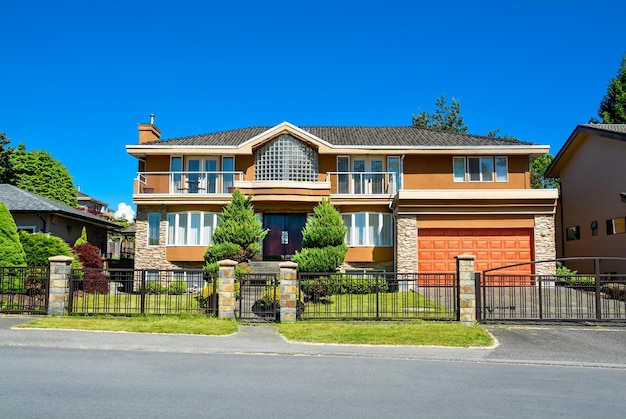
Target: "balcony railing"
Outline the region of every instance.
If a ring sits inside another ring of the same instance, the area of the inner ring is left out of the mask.
[[[135,182],[135,194],[198,195],[215,195],[232,193],[237,183],[245,180],[243,172],[225,172],[221,171],[203,172],[190,172],[139,172]],[[326,180],[330,185],[330,195],[361,195],[390,196],[395,195],[398,189],[396,172],[327,172]],[[248,183],[254,189],[254,181]]]
[[[331,195],[395,195],[398,188],[397,180],[395,172],[330,172],[327,174],[331,184]]]
[[[243,180],[244,176],[242,172],[222,171],[213,171],[211,172],[139,172],[135,182],[135,194],[168,194],[172,195],[187,194],[209,195],[214,194],[229,194],[233,192],[235,186],[235,182]]]

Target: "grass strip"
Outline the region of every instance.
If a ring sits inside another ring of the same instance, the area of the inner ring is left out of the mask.
[[[67,329],[101,331],[120,331],[140,333],[192,334],[197,335],[225,335],[237,333],[238,322],[218,319],[205,316],[154,316],[120,317],[98,316],[89,317],[65,316],[52,316],[39,318],[33,321],[16,326],[24,328]]]
[[[320,322],[308,322],[283,323],[278,325],[279,333],[291,341],[300,342],[338,344],[402,345],[417,346],[476,347],[490,346],[494,343],[493,338],[487,331],[477,325],[467,326],[454,322],[429,322],[425,321],[407,322],[378,322],[374,323],[338,322]]]

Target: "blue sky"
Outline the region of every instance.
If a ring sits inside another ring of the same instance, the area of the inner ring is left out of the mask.
[[[113,210],[122,202],[132,206],[132,181],[137,172],[136,160],[126,153],[125,145],[138,143],[137,123],[148,122],[152,112],[163,139],[288,121],[296,125],[342,125],[397,126],[411,125],[411,116],[422,110],[433,112],[435,100],[442,94],[458,99],[470,133],[484,135],[491,129],[532,142],[549,145],[555,155],[576,125],[597,114],[597,108],[626,51],[623,18],[626,14],[624,0],[590,1],[382,1],[188,1],[19,1],[1,0],[0,132],[5,131],[14,147],[23,142],[29,150],[45,149],[63,163],[83,192],[109,203]]]

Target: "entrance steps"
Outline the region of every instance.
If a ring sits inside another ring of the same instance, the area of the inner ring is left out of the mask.
[[[279,265],[283,261],[250,261],[249,264],[251,269],[251,273],[256,274],[276,274],[277,276],[280,274],[280,270]]]

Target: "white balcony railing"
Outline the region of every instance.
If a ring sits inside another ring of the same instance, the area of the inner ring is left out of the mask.
[[[140,194],[153,194],[153,193],[174,195],[181,194],[201,194],[205,195],[216,194],[228,194],[233,192],[236,181],[240,181],[244,179],[243,172],[237,172],[211,171],[213,172],[139,172],[136,181],[135,193]]]
[[[333,187],[331,194],[346,195],[394,195],[397,191],[397,181],[395,172],[329,172],[327,175]]]

